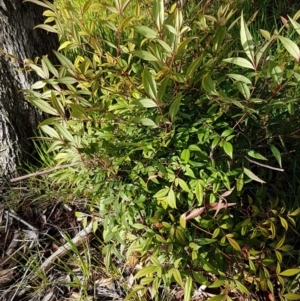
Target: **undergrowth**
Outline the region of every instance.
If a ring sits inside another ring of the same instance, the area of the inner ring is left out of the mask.
[[[41,79],[24,92],[27,100],[50,117],[40,124],[42,142],[38,152],[47,171],[27,180],[36,188],[37,202],[45,203],[43,210],[52,216],[46,201],[58,207],[58,219],[65,232],[57,231],[48,234],[69,249],[53,260],[52,274],[40,263],[50,258],[48,253],[34,265],[26,266],[37,286],[49,285],[56,270],[63,271],[64,288],[84,301],[93,295],[108,294],[115,290],[120,291],[119,297],[128,300],[158,300],[178,297],[185,301],[192,300],[295,300],[299,299],[299,200],[298,135],[300,50],[296,42],[300,33],[297,21],[300,12],[285,17],[286,22],[252,32],[254,26],[273,23],[260,10],[256,16],[240,2],[217,3],[191,1],[165,4],[162,0],[144,1],[90,1],[72,2],[60,0],[58,6],[45,1],[27,0],[45,7],[46,21],[38,27],[58,34],[62,44],[55,54],[60,64],[56,65],[45,56],[37,62],[27,59],[25,71],[35,71]],[[88,233],[76,242],[69,237],[77,237],[81,225]],[[77,233],[63,224],[64,218],[78,229]],[[100,279],[106,279],[109,284],[103,286]],[[251,17],[261,21],[256,24]]]

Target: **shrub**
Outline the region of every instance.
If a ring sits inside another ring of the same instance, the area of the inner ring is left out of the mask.
[[[71,188],[74,194],[82,195],[87,199],[91,213],[99,222],[105,244],[103,251],[108,268],[115,257],[123,259],[126,254],[127,266],[140,268],[135,275],[136,283],[127,299],[138,293],[142,295],[149,292],[152,298],[157,298],[160,285],[169,286],[175,282],[184,289],[184,300],[190,300],[196,283],[217,289],[218,294],[210,300],[231,300],[235,297],[268,293],[281,300],[300,298],[285,279],[300,273],[300,268],[288,268],[285,264],[285,257],[293,248],[290,235],[296,228],[295,216],[300,215],[300,209],[287,207],[278,189],[274,189],[277,177],[283,172],[281,153],[288,150],[293,132],[299,125],[297,115],[299,111],[298,91],[300,51],[296,43],[286,37],[289,33],[283,28],[274,35],[262,29],[263,44],[254,42],[242,13],[237,20],[232,19],[236,11],[229,4],[220,6],[214,15],[205,15],[205,8],[193,2],[165,6],[162,0],[145,2],[131,1],[109,3],[90,0],[76,9],[63,0],[60,9],[47,1],[29,0],[47,8],[45,24],[38,27],[57,33],[63,42],[55,54],[61,65],[54,66],[46,56],[37,63],[27,60],[27,68],[35,71],[42,78],[25,92],[28,101],[51,116],[40,124],[40,128],[51,143],[48,152],[56,152],[55,159],[57,164],[78,163],[77,166],[56,172],[53,176],[56,182]],[[231,29],[239,25],[241,48],[231,34]],[[288,24],[298,32],[297,14]]]

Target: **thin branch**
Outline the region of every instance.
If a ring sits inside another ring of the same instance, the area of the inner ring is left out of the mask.
[[[53,168],[52,168],[42,171],[37,172],[22,176],[14,178],[10,180],[11,183],[16,182],[29,178],[46,174],[50,173],[57,170],[66,168],[79,165],[83,163],[81,162],[76,162],[74,163],[67,164],[65,165],[57,166]]]
[[[246,156],[244,157],[250,162],[266,168],[274,170],[283,172],[284,170],[285,169],[278,168],[263,164],[259,162],[252,160]]]
[[[32,230],[33,231],[37,233],[38,231],[38,229],[33,226],[20,217],[14,212],[12,210],[8,210],[10,211],[7,211],[8,216],[10,216],[15,219],[22,223]]]
[[[36,272],[35,270],[35,276],[31,278],[34,279],[38,276],[39,272],[46,272],[48,271],[55,260],[62,257],[76,245],[76,246],[80,245],[84,242],[86,237],[92,232],[94,220],[92,220],[89,225],[78,233],[71,241],[66,243],[62,246],[58,248],[55,252],[42,263],[40,267],[39,266]]]

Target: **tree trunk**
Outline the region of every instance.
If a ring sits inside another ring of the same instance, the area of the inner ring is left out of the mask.
[[[44,31],[39,29],[34,30],[33,26],[43,23],[43,9],[36,5],[29,3],[22,3],[22,0],[0,0],[0,184],[2,179],[17,176],[17,166],[30,158],[29,154],[33,151],[33,146],[30,138],[34,136],[37,125],[42,120],[42,115],[24,100],[24,96],[18,91],[21,89],[28,89],[36,79],[34,75],[19,71],[22,66],[22,60],[26,58],[33,58],[47,54],[51,55],[58,45],[57,35],[52,34],[48,34]],[[15,56],[17,59],[8,58],[7,54]]]

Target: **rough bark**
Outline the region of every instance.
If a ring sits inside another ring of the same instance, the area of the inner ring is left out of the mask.
[[[0,179],[9,178],[16,176],[18,165],[28,159],[30,154],[33,150],[31,138],[35,135],[35,131],[38,123],[42,118],[41,114],[25,101],[20,89],[27,89],[35,80],[34,75],[19,71],[22,66],[22,60],[26,58],[35,58],[35,57],[53,53],[53,49],[57,49],[58,42],[56,36],[37,29],[32,29],[35,25],[43,23],[42,8],[30,3],[22,3],[22,0],[0,0],[0,49],[3,51],[0,54]],[[19,58],[19,60],[13,60],[4,55],[9,54]]]

